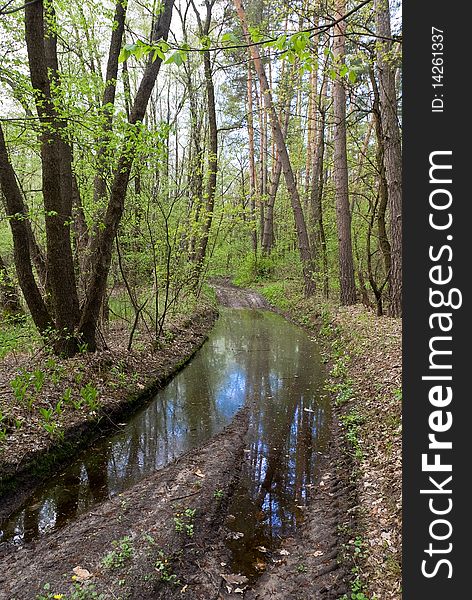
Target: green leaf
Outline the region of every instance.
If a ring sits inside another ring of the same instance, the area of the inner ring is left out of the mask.
[[[120,54],[118,60],[121,63],[125,61],[135,52],[136,48],[137,47],[135,43],[131,44],[127,44],[121,49]]]
[[[181,66],[186,59],[187,58],[187,54],[185,51],[179,50],[175,52],[165,61],[165,64],[171,64],[173,63],[177,65],[177,66]]]
[[[226,32],[221,38],[221,43],[225,45],[237,45],[241,44],[241,41],[234,33],[230,32]]]
[[[257,43],[263,40],[263,36],[257,27],[251,26],[248,27],[249,32],[252,42]]]

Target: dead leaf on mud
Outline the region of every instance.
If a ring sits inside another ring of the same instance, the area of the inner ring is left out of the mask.
[[[232,585],[243,585],[247,583],[249,581],[247,577],[243,575],[239,574],[225,574],[221,573],[220,576],[225,580],[227,584]]]
[[[79,566],[77,566],[72,570],[75,575],[78,581],[84,581],[91,578],[93,576],[92,575],[88,570],[83,568]]]
[[[311,556],[318,557],[323,555],[323,552],[318,550],[318,551],[313,552]]]
[[[290,554],[290,552],[284,549],[280,550],[279,549],[279,554],[283,556],[289,556]]]
[[[267,548],[266,548],[263,546],[258,546],[255,548],[259,551],[263,553],[267,553],[268,552]]]
[[[260,572],[265,570],[267,565],[266,564],[265,562],[261,561],[256,561],[254,564],[255,569]]]
[[[200,469],[198,469],[193,473],[197,476],[204,479],[205,475]]]

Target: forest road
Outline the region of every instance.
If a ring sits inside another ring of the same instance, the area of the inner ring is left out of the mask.
[[[236,287],[229,282],[229,280],[221,279],[210,281],[210,285],[214,288],[218,302],[223,306],[230,308],[245,308],[260,309],[269,308],[267,301],[259,294],[253,290]]]

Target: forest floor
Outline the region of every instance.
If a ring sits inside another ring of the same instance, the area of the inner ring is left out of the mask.
[[[241,473],[249,423],[249,408],[242,409],[224,431],[189,453],[59,531],[17,549],[4,548],[0,578],[0,600],[71,598],[133,599],[172,598],[203,600],[244,597],[250,600],[327,600],[359,598],[399,599],[400,488],[399,421],[400,326],[394,319],[379,318],[360,307],[322,312],[297,300],[297,310],[285,304],[282,313],[319,335],[330,369],[329,385],[335,404],[330,447],[322,460],[317,491],[306,510],[303,529],[283,540],[279,549],[261,554],[261,576],[253,582],[230,569],[231,556],[225,540],[230,533],[229,503]],[[257,292],[240,290],[224,281],[213,282],[220,303],[235,307],[263,307],[269,305]]]

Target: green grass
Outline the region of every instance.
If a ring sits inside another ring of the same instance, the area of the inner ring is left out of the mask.
[[[16,323],[8,319],[4,319],[0,328],[0,360],[8,354],[12,352],[29,352],[37,348],[41,341],[40,336],[29,318],[20,323]]]

